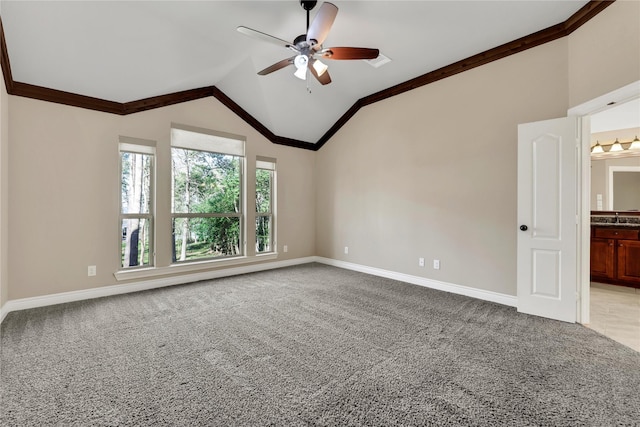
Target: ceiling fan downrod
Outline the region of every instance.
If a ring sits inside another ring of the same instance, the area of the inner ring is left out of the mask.
[[[310,11],[316,6],[317,2],[317,0],[300,0],[300,3],[303,9],[307,11],[307,22],[305,34],[307,33],[310,25]]]

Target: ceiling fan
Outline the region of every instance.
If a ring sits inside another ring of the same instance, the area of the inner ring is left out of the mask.
[[[266,75],[291,65],[297,67],[294,76],[306,81],[307,70],[323,85],[331,83],[331,79],[327,70],[327,66],[318,59],[322,58],[338,60],[376,59],[380,53],[378,49],[354,47],[338,47],[324,48],[323,44],[337,15],[338,9],[334,4],[327,2],[322,4],[310,25],[309,17],[310,11],[316,6],[317,1],[300,0],[300,4],[307,13],[307,32],[295,38],[292,43],[256,30],[242,26],[237,27],[237,31],[248,36],[279,45],[294,51],[296,55],[278,62],[257,73],[261,75]]]

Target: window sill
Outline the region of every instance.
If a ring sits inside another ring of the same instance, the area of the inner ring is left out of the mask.
[[[248,264],[259,261],[272,260],[277,259],[278,254],[274,252],[270,253],[260,254],[250,257],[245,256],[228,259],[218,260],[198,261],[175,264],[163,267],[155,267],[116,271],[114,275],[117,281],[145,278],[195,272],[214,269],[222,267],[234,266]]]

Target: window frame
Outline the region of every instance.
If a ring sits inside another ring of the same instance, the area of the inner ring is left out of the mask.
[[[256,186],[255,193],[257,196],[257,178],[258,170],[266,170],[271,172],[270,187],[270,201],[269,212],[259,212],[256,205],[255,220],[255,236],[256,240],[255,245],[255,254],[258,256],[269,254],[277,253],[276,228],[276,190],[277,174],[276,159],[262,156],[256,156],[255,172],[256,178]],[[258,251],[258,242],[257,221],[259,217],[269,217],[270,233],[269,239],[270,245],[270,250],[266,251]]]
[[[174,228],[175,220],[181,218],[187,219],[208,218],[238,218],[239,224],[239,254],[205,257],[181,260],[171,258],[171,266],[175,266],[205,262],[217,262],[246,257],[246,172],[245,139],[239,136],[200,128],[172,123],[171,131],[170,158],[173,159],[173,148],[236,157],[239,164],[239,193],[238,198],[239,212],[178,213],[174,211],[174,180],[173,161],[170,168],[171,180],[171,207],[170,211],[171,239],[175,243],[175,232]],[[178,135],[183,131],[194,133],[194,138],[190,141]],[[214,144],[210,148],[208,144]],[[217,141],[221,144],[216,146]]]
[[[118,186],[118,242],[118,271],[129,271],[150,268],[154,268],[156,264],[156,249],[155,245],[156,241],[155,237],[156,233],[155,223],[156,181],[156,166],[157,162],[156,153],[156,141],[121,136],[119,137],[118,154],[119,172],[118,177],[119,181]],[[123,152],[134,154],[141,154],[150,156],[151,161],[149,183],[149,213],[123,213],[122,184],[122,176],[123,172],[122,155]],[[141,219],[143,218],[148,221],[149,241],[149,253],[148,257],[149,263],[133,266],[124,266],[122,262],[122,225],[124,220],[131,219]]]

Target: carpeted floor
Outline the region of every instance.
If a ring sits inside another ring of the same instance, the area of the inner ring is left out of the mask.
[[[56,425],[77,426],[154,425],[357,425],[574,426],[640,425],[640,354],[584,327],[519,314],[512,308],[318,264],[300,266],[132,294],[10,313],[1,325],[0,426]]]

